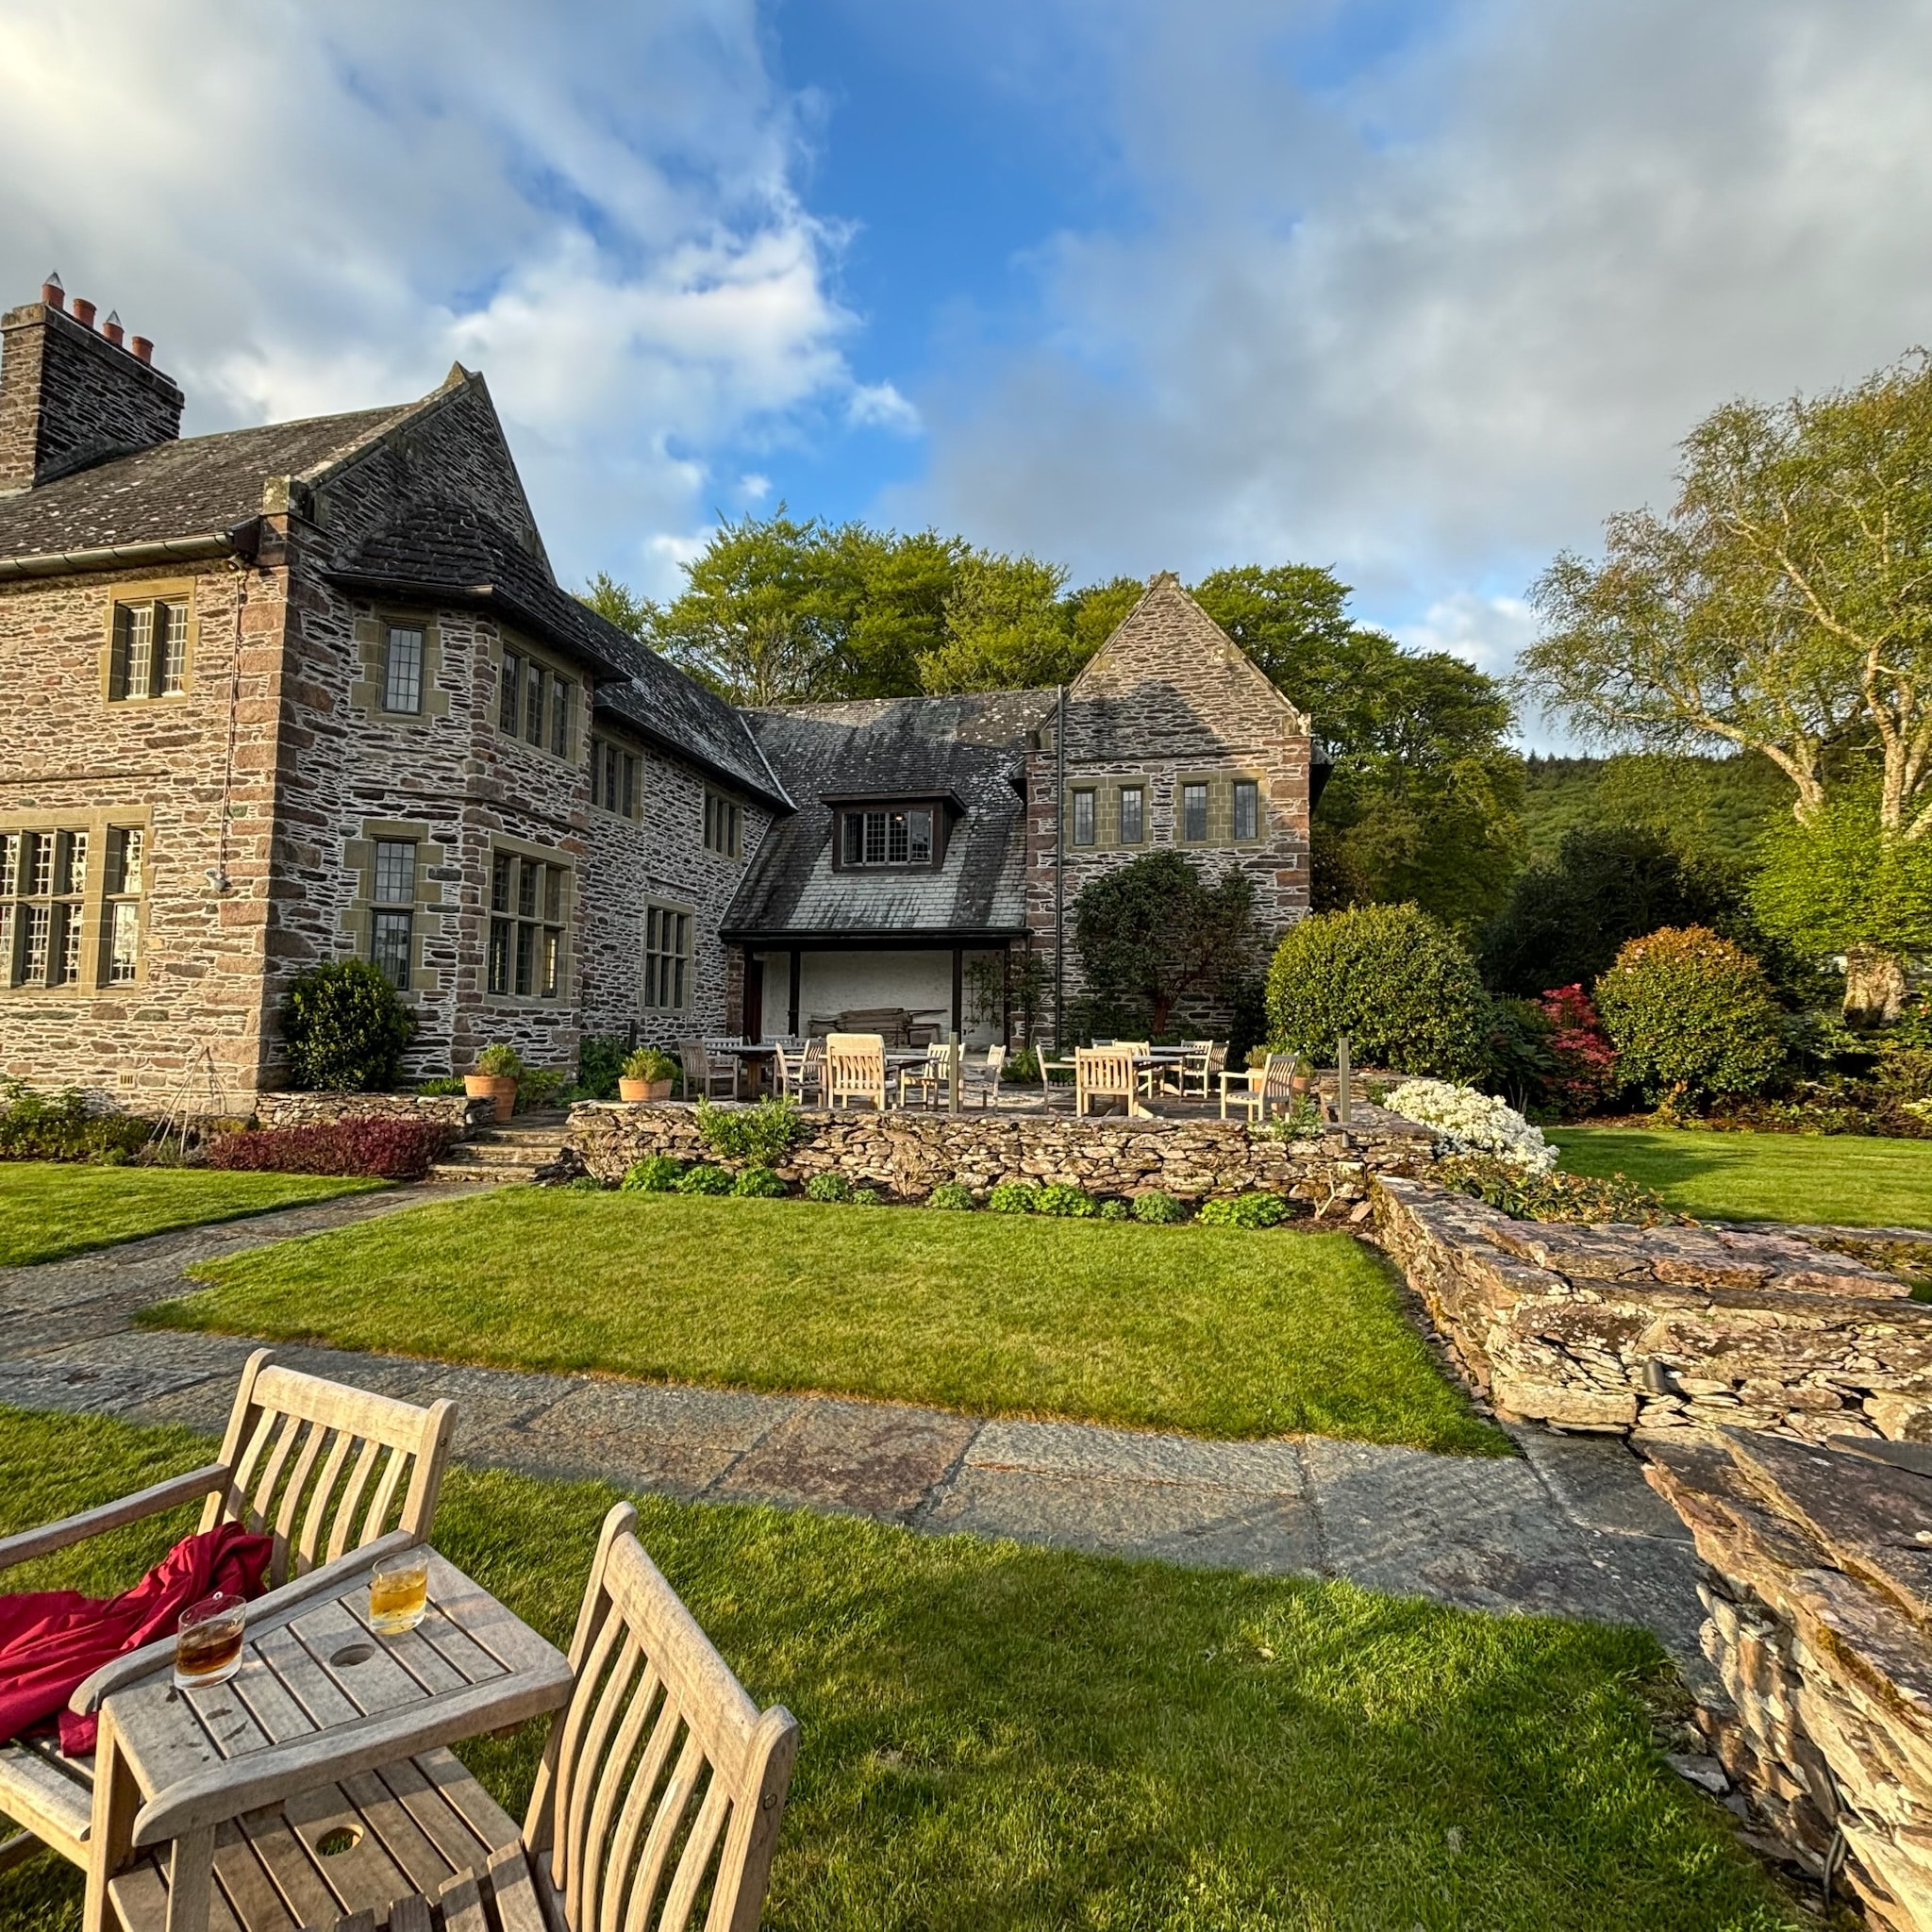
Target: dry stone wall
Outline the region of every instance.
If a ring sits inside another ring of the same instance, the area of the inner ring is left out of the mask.
[[[1363,1106],[1357,1124],[1291,1143],[1257,1138],[1241,1122],[1087,1118],[997,1112],[806,1112],[810,1135],[777,1172],[794,1184],[829,1171],[907,1201],[921,1201],[941,1182],[962,1181],[981,1193],[1006,1178],[1075,1184],[1097,1195],[1132,1196],[1158,1189],[1194,1202],[1262,1190],[1288,1195],[1330,1220],[1365,1208],[1371,1175],[1424,1173],[1434,1160],[1434,1142],[1426,1130]],[[567,1139],[591,1174],[612,1182],[645,1156],[667,1155],[685,1160],[712,1159],[698,1132],[695,1108],[680,1104],[629,1106],[591,1102],[572,1108]]]
[[[1572,1428],[1658,1431],[1736,1424],[1814,1441],[1837,1433],[1932,1440],[1932,1307],[1911,1299],[1907,1283],[1863,1261],[1780,1232],[1695,1227],[1587,1226],[1520,1222],[1461,1195],[1391,1175],[1374,1187],[1376,1232],[1423,1298],[1472,1379],[1504,1413]]]
[[[417,1119],[442,1124],[459,1138],[494,1121],[494,1103],[488,1099],[473,1099],[461,1094],[390,1094],[357,1092],[306,1091],[260,1095],[256,1105],[256,1117],[261,1128],[275,1129],[334,1124],[341,1121],[375,1117]]]
[[[1840,1859],[1872,1923],[1891,1932],[1932,1932],[1932,1453],[1882,1444],[1887,1459],[1728,1430],[1717,1437],[1673,1434],[1645,1440],[1648,1478],[1689,1525],[1705,1566],[1702,1646],[1721,1678],[1728,1701],[1708,1698],[1700,1716],[1721,1759],[1785,1851],[1815,1877],[1824,1877]]]

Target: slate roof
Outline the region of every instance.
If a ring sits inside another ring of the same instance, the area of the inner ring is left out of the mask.
[[[1051,690],[864,701],[746,710],[742,714],[798,809],[770,830],[723,923],[725,937],[736,940],[812,936],[1019,934],[1024,930],[1025,816],[1022,781],[1027,740],[1055,703]],[[834,871],[831,862],[832,812],[824,797],[950,795],[964,808],[953,826],[943,864],[934,872]]]
[[[173,441],[100,463],[16,495],[0,496],[0,558],[52,555],[135,543],[230,533],[259,514],[265,481],[272,477],[308,475],[347,456],[422,406],[413,404]]]

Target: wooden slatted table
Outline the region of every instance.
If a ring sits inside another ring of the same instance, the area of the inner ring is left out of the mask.
[[[238,1674],[215,1688],[175,1690],[167,1668],[109,1691],[102,1709],[86,1932],[105,1932],[107,1893],[123,1926],[185,1932],[305,1926],[366,1910],[380,1924],[392,1899],[438,1890],[455,1873],[477,1868],[516,1836],[516,1827],[442,1746],[561,1708],[573,1684],[566,1657],[446,1559],[430,1554],[427,1613],[414,1632],[380,1638],[369,1628],[367,1569],[349,1574],[330,1592],[249,1622]]]

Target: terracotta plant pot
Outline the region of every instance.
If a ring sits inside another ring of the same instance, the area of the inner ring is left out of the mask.
[[[468,1097],[491,1099],[494,1104],[493,1120],[498,1125],[511,1122],[519,1082],[514,1077],[471,1074],[464,1076],[465,1092]]]
[[[674,1081],[668,1078],[658,1080],[642,1080],[621,1076],[619,1083],[621,1100],[626,1104],[653,1103],[669,1100]]]

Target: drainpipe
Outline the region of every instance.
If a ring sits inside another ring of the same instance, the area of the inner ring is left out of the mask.
[[[1061,826],[1065,791],[1065,685],[1057,686],[1055,724],[1056,748],[1056,790],[1054,818],[1055,932],[1055,1021],[1054,1039],[1056,1054],[1064,1051],[1064,879]]]

